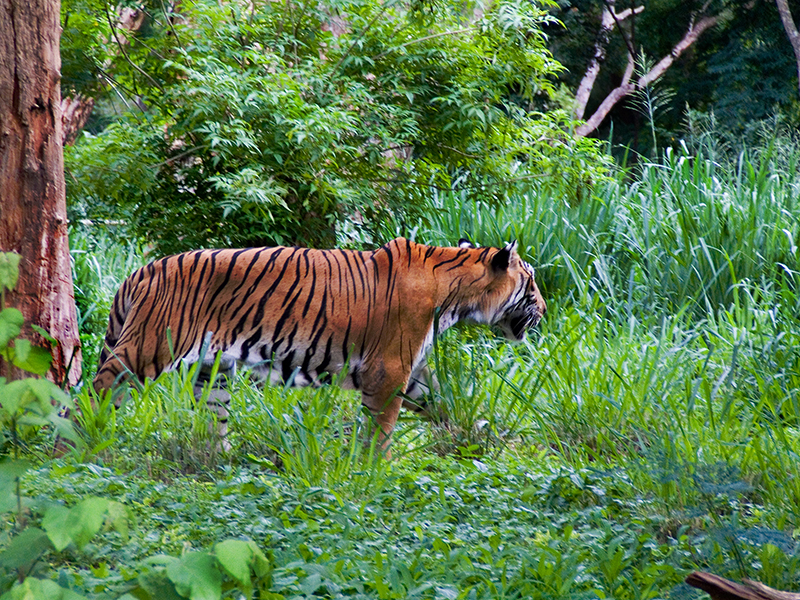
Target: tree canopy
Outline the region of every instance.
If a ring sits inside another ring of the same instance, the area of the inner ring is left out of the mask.
[[[192,247],[282,244],[333,245],[338,233],[351,231],[360,239],[383,237],[374,229],[388,211],[412,222],[430,189],[463,189],[473,196],[496,202],[536,177],[579,194],[603,171],[595,142],[570,137],[570,118],[567,110],[545,110],[560,67],[548,50],[543,27],[554,20],[544,7],[517,0],[503,0],[486,9],[474,3],[351,0],[299,6],[291,1],[220,4],[206,0],[169,7],[158,1],[147,7],[144,26],[135,33],[124,32],[107,5],[90,0],[65,1],[65,84],[72,94],[99,95],[97,114],[82,140],[67,152],[68,181],[74,216],[122,218],[164,253]],[[88,62],[95,77],[84,77]],[[125,35],[127,44],[109,42]]]

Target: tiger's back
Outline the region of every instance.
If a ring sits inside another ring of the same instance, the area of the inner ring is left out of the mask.
[[[160,259],[137,270],[124,282],[115,298],[95,383],[97,389],[108,389],[125,369],[117,358],[139,379],[152,378],[175,367],[180,360],[197,362],[206,332],[212,332],[207,356],[212,360],[218,350],[223,352],[223,361],[233,360],[272,369],[286,379],[299,368],[297,383],[320,381],[339,371],[355,345],[360,355],[369,349],[370,324],[378,322],[381,305],[376,295],[381,279],[370,255],[367,261],[364,253],[339,250],[320,250],[278,247],[235,250],[199,250]],[[172,351],[168,342],[168,329],[173,343]]]
[[[399,238],[374,251],[322,250],[283,247],[194,251],[157,260],[135,271],[123,284],[115,297],[94,386],[96,390],[108,389],[132,374],[140,381],[176,367],[180,361],[197,362],[207,331],[211,334],[206,360],[212,360],[221,351],[224,365],[242,362],[284,381],[293,378],[296,385],[324,383],[348,365],[342,385],[362,390],[362,402],[372,411],[387,435],[393,427],[402,401],[397,397],[419,373],[433,338],[433,322],[438,310],[441,331],[463,318],[501,326],[507,336],[518,338],[540,319],[546,307],[534,281],[532,268],[517,257],[515,249],[429,247]]]

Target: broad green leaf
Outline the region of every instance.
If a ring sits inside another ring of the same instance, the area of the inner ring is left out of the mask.
[[[249,587],[251,579],[251,564],[253,561],[253,549],[251,546],[252,542],[237,540],[226,540],[215,545],[214,550],[214,554],[221,565],[240,585]]]
[[[70,509],[59,506],[50,507],[42,520],[42,525],[57,551],[63,550],[72,542],[80,549],[99,531],[105,520],[110,501],[103,498],[91,497],[85,499]]]
[[[167,565],[166,571],[169,578],[175,585],[176,591],[181,595],[192,600],[218,600],[221,596],[221,586],[222,578],[214,557],[210,554],[199,552],[188,552],[177,561]]]
[[[157,567],[165,567],[180,561],[180,559],[176,557],[168,555],[163,554],[159,554],[147,558],[142,561],[146,564]]]
[[[49,369],[52,361],[52,357],[49,351],[43,348],[37,346],[33,346],[29,340],[21,339],[16,339],[14,346],[14,364],[18,367],[26,371],[39,375],[44,375]]]
[[[28,379],[23,379],[0,384],[0,398],[2,398],[2,413],[17,416],[35,397],[31,392]]]
[[[62,437],[68,440],[77,446],[82,447],[85,442],[84,441],[75,429],[73,422],[69,419],[58,416],[55,412],[51,412],[47,418],[47,422],[52,425],[60,437]]]
[[[127,541],[129,533],[128,522],[128,512],[124,504],[110,500],[107,509],[107,515],[106,522],[115,530],[120,534],[124,541]]]
[[[86,597],[66,588],[63,588],[53,581],[28,577],[22,583],[17,585],[1,597],[0,600],[86,600]]]
[[[19,339],[15,341],[14,348],[14,354],[15,364],[17,364],[17,361],[25,361],[30,353],[32,346],[31,340],[23,339]]]
[[[0,567],[12,570],[16,570],[20,569],[25,573],[43,553],[52,547],[50,542],[46,533],[40,529],[33,527],[28,527],[18,535],[14,537],[2,553],[0,553]]]
[[[64,506],[54,505],[47,510],[42,521],[42,526],[46,532],[56,551],[60,551],[67,547],[73,541],[71,533],[68,529],[67,521],[69,520],[70,509]]]
[[[184,600],[184,598],[177,593],[174,585],[170,580],[165,570],[160,569],[152,571],[149,571],[139,575],[138,580],[141,590],[137,589],[131,591],[137,593],[137,597],[141,597],[139,592],[143,591],[147,593],[152,600]]]
[[[28,461],[5,458],[0,461],[0,490],[4,489],[8,486],[14,485],[15,480],[27,471],[32,468],[32,464]]]
[[[19,276],[19,265],[21,256],[14,252],[0,252],[0,290],[4,288],[12,291],[16,286]]]
[[[32,465],[26,461],[20,460],[5,459],[0,462],[0,514],[17,509],[16,479],[30,469]]]
[[[36,332],[46,340],[52,344],[56,344],[57,340],[52,336],[50,335],[48,331],[36,324],[31,324],[32,329]]]
[[[29,386],[31,390],[37,397],[41,404],[52,406],[51,401],[52,398],[61,399],[63,392],[55,384],[48,380],[44,379],[29,378]]]
[[[7,348],[9,342],[20,334],[22,326],[24,322],[24,318],[21,312],[17,308],[9,307],[0,311],[0,350]]]
[[[265,577],[272,571],[272,564],[265,554],[261,550],[256,543],[251,541],[250,543],[253,550],[253,560],[252,567],[257,577]]]
[[[100,529],[104,523],[106,514],[110,501],[104,498],[91,497],[85,499],[71,509],[69,522],[70,526],[75,529],[74,540],[78,548],[82,548]]]
[[[37,427],[41,427],[46,426],[49,422],[46,418],[41,416],[31,411],[25,413],[19,417],[18,422],[21,425]]]

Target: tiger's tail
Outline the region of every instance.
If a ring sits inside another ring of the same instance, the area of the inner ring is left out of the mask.
[[[113,358],[115,348],[121,334],[133,302],[133,292],[136,287],[132,275],[125,280],[115,295],[110,312],[107,329],[99,357],[97,373],[95,380],[95,389],[103,379],[99,376],[108,368],[109,360]],[[106,385],[100,385],[101,388],[106,388]]]

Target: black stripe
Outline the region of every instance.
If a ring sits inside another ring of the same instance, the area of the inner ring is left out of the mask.
[[[331,359],[331,350],[333,334],[328,338],[322,362],[317,366],[316,371],[318,376],[322,375],[327,372],[327,368],[330,363]]]
[[[237,262],[240,255],[247,251],[243,249],[233,253],[230,260],[229,265],[224,278],[220,285],[218,286],[216,291],[209,301],[209,305],[213,305],[219,295],[227,285],[231,278],[232,272]]]
[[[293,371],[292,363],[295,353],[293,349],[289,354],[288,353],[281,363],[281,374],[284,382],[288,382],[291,376]]]
[[[248,359],[251,347],[260,340],[262,331],[262,327],[260,325],[257,330],[248,338],[243,342],[241,351],[240,360],[244,362]]]
[[[258,303],[257,310],[254,316],[252,326],[254,327],[260,323],[264,315],[264,307],[267,301],[281,282],[289,265],[297,250],[293,249],[291,255],[287,257],[283,265],[283,267],[280,273],[271,286],[265,292]]]

